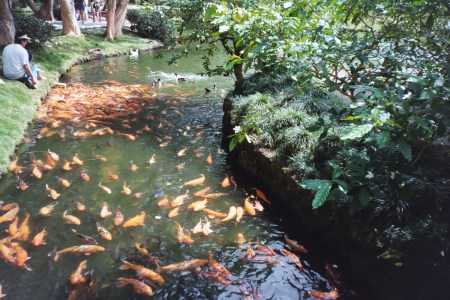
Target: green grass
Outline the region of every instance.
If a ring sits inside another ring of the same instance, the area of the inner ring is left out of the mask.
[[[30,90],[22,83],[5,79],[3,76],[0,76],[0,176],[5,172],[17,145],[21,143],[25,131],[29,125],[42,100],[46,97],[53,85],[59,81],[60,76],[69,70],[75,64],[90,57],[88,51],[92,49],[101,49],[103,54],[107,56],[126,53],[133,49],[146,50],[162,46],[157,42],[135,36],[124,30],[124,36],[117,38],[114,42],[108,41],[102,36],[103,30],[87,30],[83,31],[84,37],[80,38],[68,36],[60,36],[53,38],[51,42],[46,44],[44,48],[36,50],[32,50],[33,54],[33,63],[40,63],[44,75],[47,79],[40,82],[37,90]],[[0,47],[0,54],[4,48]]]

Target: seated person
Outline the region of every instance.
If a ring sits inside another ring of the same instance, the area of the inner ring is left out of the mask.
[[[37,78],[33,74],[30,65],[28,52],[25,48],[28,43],[30,39],[26,34],[18,34],[14,44],[7,45],[3,51],[3,71],[5,78],[13,80],[17,80],[26,84],[28,88],[33,89],[37,88],[35,87]]]
[[[29,57],[29,59],[31,70],[35,79],[40,80],[45,79],[45,77],[43,77],[41,73],[42,73],[40,66],[40,64],[31,64],[33,57],[32,53],[28,51]],[[26,76],[29,78],[29,77],[27,74]]]

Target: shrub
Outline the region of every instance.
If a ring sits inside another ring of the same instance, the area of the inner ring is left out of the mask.
[[[175,29],[174,25],[167,17],[162,11],[151,10],[147,11],[133,9],[127,11],[127,18],[131,24],[131,29],[136,31],[139,35],[147,38],[156,39],[162,41],[166,45],[173,45],[175,42]]]
[[[16,32],[26,32],[28,36],[32,39],[32,44],[31,42],[30,47],[40,47],[44,45],[44,43],[51,39],[53,36],[55,29],[52,24],[51,24],[39,19],[32,15],[18,14],[14,14],[14,21],[16,29]]]

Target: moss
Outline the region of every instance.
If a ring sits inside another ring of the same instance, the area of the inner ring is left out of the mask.
[[[124,30],[124,36],[118,38],[113,42],[106,40],[103,36],[103,31],[95,30],[86,30],[82,38],[67,36],[59,36],[46,43],[44,47],[33,51],[33,63],[39,63],[47,80],[40,81],[38,89],[30,90],[21,83],[0,77],[0,175],[5,172],[16,146],[21,143],[24,133],[32,119],[41,102],[61,76],[74,65],[92,59],[89,53],[90,49],[101,49],[105,57],[128,52],[133,49],[148,50],[162,46],[159,42],[137,37]],[[0,48],[1,53],[4,48]]]

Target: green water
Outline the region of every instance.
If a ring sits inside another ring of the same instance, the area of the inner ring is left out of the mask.
[[[119,277],[137,278],[134,271],[119,269],[123,258],[144,264],[155,271],[156,265],[136,255],[135,243],[142,244],[165,265],[196,258],[207,258],[209,249],[215,258],[232,273],[230,287],[213,283],[190,272],[163,273],[166,283],[153,289],[155,299],[244,299],[246,291],[248,299],[292,299],[309,298],[307,292],[313,290],[329,291],[333,285],[323,275],[323,269],[316,271],[311,268],[306,254],[301,257],[304,270],[300,271],[279,252],[283,248],[290,249],[284,242],[285,231],[280,224],[275,223],[269,206],[254,217],[245,216],[237,225],[233,222],[219,223],[210,218],[212,233],[208,236],[192,235],[194,241],[192,245],[179,244],[176,238],[175,220],[186,230],[192,229],[206,215],[187,209],[187,205],[202,198],[194,198],[193,193],[205,187],[211,187],[211,193],[222,192],[228,195],[209,201],[208,208],[226,213],[231,205],[243,206],[244,200],[254,187],[264,188],[255,183],[248,184],[239,174],[232,174],[225,152],[221,145],[222,109],[222,96],[233,87],[233,79],[224,77],[203,77],[195,74],[201,71],[201,51],[169,67],[165,62],[169,55],[163,52],[163,59],[157,59],[154,53],[141,54],[137,57],[122,57],[93,62],[74,67],[62,80],[68,84],[77,83],[87,86],[100,86],[112,81],[127,84],[151,85],[152,80],[162,78],[163,86],[153,88],[154,100],[137,115],[130,116],[130,128],[123,128],[122,124],[111,124],[112,129],[131,134],[147,125],[151,130],[140,135],[135,142],[117,134],[77,139],[71,135],[82,124],[68,123],[62,125],[67,137],[62,140],[58,135],[37,139],[38,131],[45,125],[37,122],[29,127],[30,140],[18,149],[19,164],[26,167],[20,176],[30,187],[24,191],[17,190],[17,179],[11,174],[6,174],[0,181],[0,199],[6,203],[16,202],[20,205],[19,218],[20,223],[26,211],[30,213],[31,238],[45,227],[47,231],[46,244],[35,248],[29,242],[20,242],[31,258],[26,264],[33,270],[28,271],[0,261],[0,283],[8,299],[66,299],[75,288],[68,283],[68,279],[82,260],[87,259],[87,270],[92,270],[92,287],[78,299],[139,299],[144,297],[135,294],[130,286],[118,288],[114,280]],[[71,229],[95,238],[107,251],[87,256],[64,253],[56,263],[48,253],[84,243],[74,235]],[[258,241],[274,250],[279,264],[269,264],[263,260],[268,257],[257,251],[258,260],[245,261],[244,256],[249,244],[241,247],[234,242],[238,233],[242,233],[248,242]],[[30,157],[44,160],[44,154],[48,149],[60,155],[61,161],[56,168],[45,173],[40,181],[30,175]],[[167,217],[170,207],[158,207],[154,191],[162,191],[171,199],[188,192],[190,197],[180,208],[180,215],[172,219]],[[127,220],[142,211],[146,212],[145,225],[127,229],[112,225],[115,209],[121,210]],[[61,193],[53,215],[46,217],[36,216],[40,208],[52,202],[45,188],[46,184]],[[85,162],[83,166],[74,166],[67,172],[60,169],[62,159],[70,160],[75,153]],[[101,240],[91,219],[98,221],[112,233],[112,241]],[[66,210],[79,218],[81,226],[65,224],[61,214]],[[184,182],[197,178],[202,174],[206,176],[205,184],[197,187],[183,187]],[[237,188],[220,186],[225,174],[234,175],[237,181]],[[120,193],[124,180],[134,193],[142,193],[142,199]],[[114,214],[102,220],[98,215],[105,201]],[[160,148],[156,137],[170,136],[171,140],[166,147]],[[79,212],[74,209],[76,201],[81,201],[87,205],[86,211]],[[60,176],[73,183],[65,189],[56,181]],[[90,175],[90,182],[82,182],[79,175],[82,168]],[[217,84],[219,90],[205,95],[204,88]],[[0,225],[0,238],[5,237],[9,222]],[[113,194],[108,195],[98,187],[99,182],[111,189]],[[174,72],[189,79],[185,82],[176,82]],[[108,173],[117,173],[121,178],[117,181],[110,181]],[[94,159],[93,152],[109,159],[105,162]],[[140,167],[135,173],[130,170],[130,160]],[[147,163],[153,154],[157,157],[155,165]],[[188,149],[185,156],[178,157],[177,153],[184,148]],[[207,165],[206,158],[210,152],[214,162]],[[185,168],[179,171],[174,167],[185,162]],[[181,100],[174,108],[173,99]],[[200,158],[193,153],[202,153]]]

